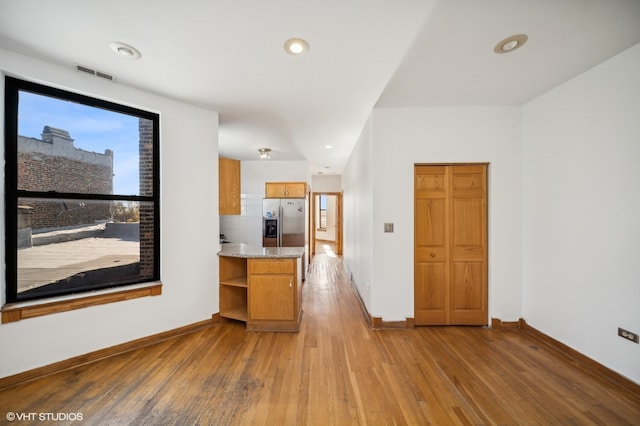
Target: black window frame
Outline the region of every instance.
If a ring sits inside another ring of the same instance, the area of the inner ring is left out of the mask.
[[[160,161],[160,118],[159,114],[85,95],[24,80],[5,75],[5,121],[5,278],[6,303],[11,303],[55,297],[72,294],[84,294],[102,289],[131,286],[160,280],[160,177],[159,173]],[[124,114],[152,121],[153,125],[152,136],[152,195],[133,195],[18,190],[18,111],[19,94],[22,90],[23,91]],[[68,289],[43,295],[21,296],[18,292],[18,211],[18,202],[19,198],[36,198],[58,200],[79,200],[90,199],[98,201],[128,201],[153,203],[153,269],[152,276],[134,281],[101,283],[77,289]]]

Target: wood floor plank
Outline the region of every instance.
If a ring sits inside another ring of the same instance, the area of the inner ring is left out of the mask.
[[[85,424],[144,424],[253,425],[419,425],[537,424],[632,425],[640,423],[640,393],[610,380],[526,332],[515,328],[493,329],[478,327],[419,327],[414,329],[370,330],[350,280],[339,258],[317,255],[303,288],[303,319],[300,333],[247,332],[244,323],[227,321],[139,349],[0,391],[0,419],[9,411],[20,413],[42,412],[82,413]]]

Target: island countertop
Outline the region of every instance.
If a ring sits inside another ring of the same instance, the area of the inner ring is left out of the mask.
[[[263,247],[239,243],[227,243],[222,245],[222,250],[217,254],[220,256],[246,258],[272,258],[277,259],[294,258],[298,258],[302,257],[305,251],[305,247]]]

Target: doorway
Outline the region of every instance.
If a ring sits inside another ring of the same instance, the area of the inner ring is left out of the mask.
[[[320,253],[337,256],[342,256],[342,192],[313,192],[311,198],[312,202],[311,215],[311,251],[312,256]]]

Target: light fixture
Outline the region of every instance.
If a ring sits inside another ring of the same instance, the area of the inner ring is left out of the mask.
[[[325,145],[325,149],[333,149],[333,146],[331,145]]]
[[[301,55],[307,52],[310,48],[308,43],[304,40],[300,38],[290,38],[285,42],[284,47],[285,50],[288,54],[296,56]]]
[[[511,52],[519,48],[527,42],[529,36],[522,34],[518,34],[509,37],[499,42],[494,48],[494,52],[499,54]]]
[[[271,149],[269,148],[262,148],[258,149],[260,156],[261,159],[270,159],[270,155]]]
[[[124,43],[118,42],[111,42],[110,45],[111,50],[120,56],[131,59],[138,59],[141,57],[141,53],[135,48],[131,46]]]

